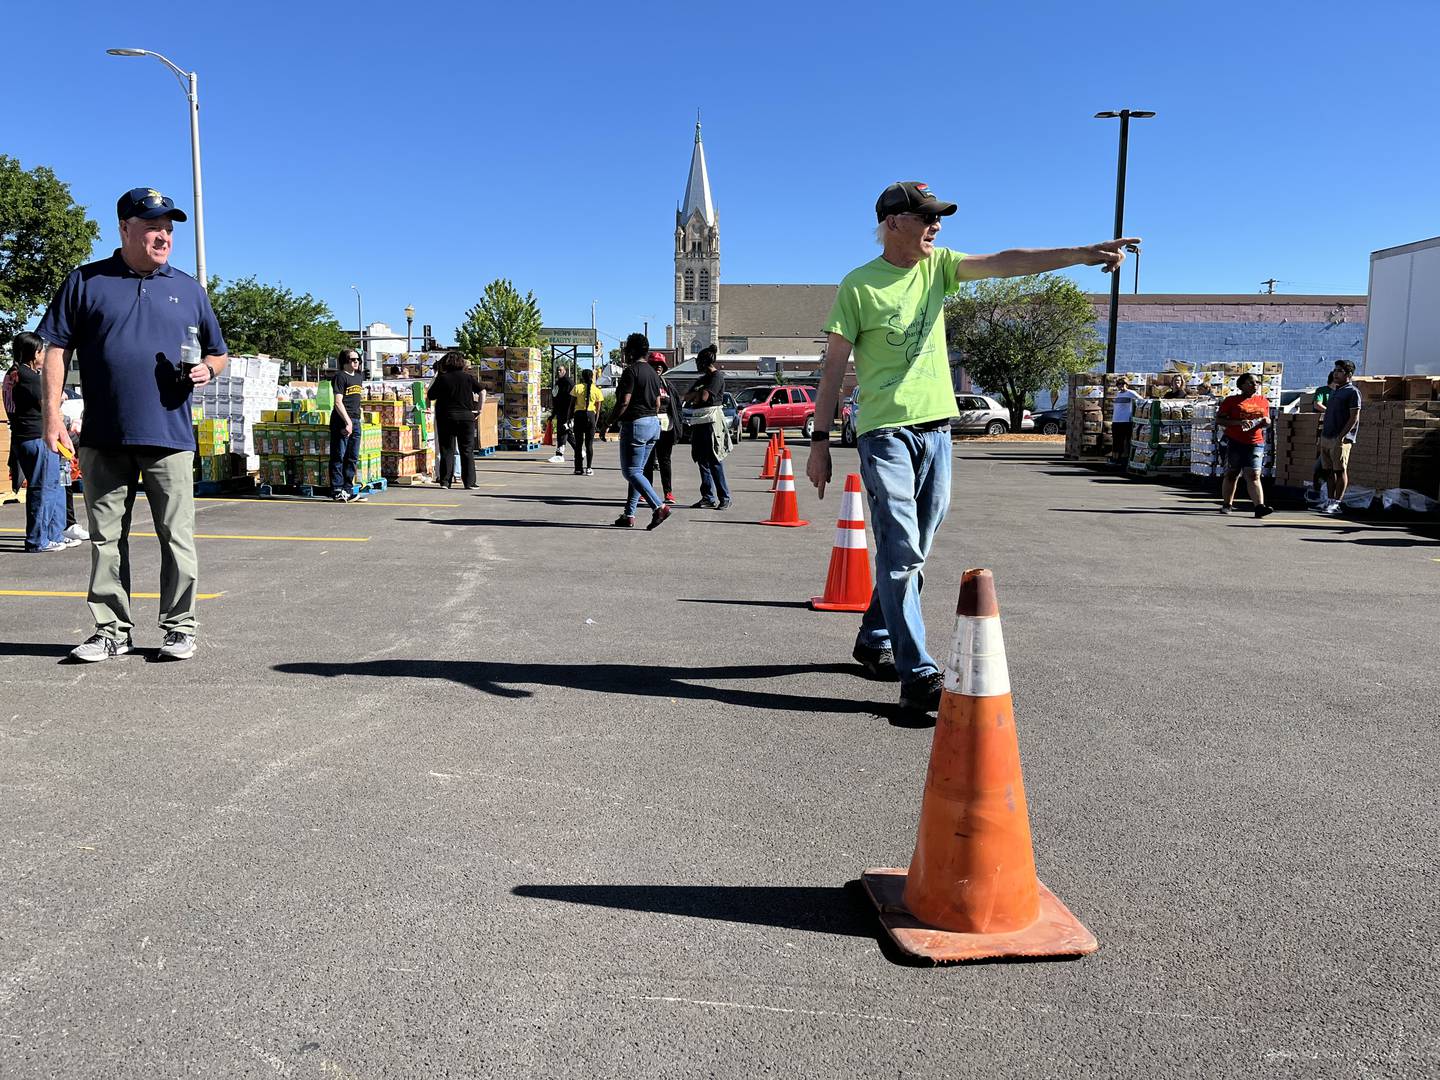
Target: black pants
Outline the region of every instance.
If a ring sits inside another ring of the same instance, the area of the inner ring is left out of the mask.
[[[473,488],[475,484],[475,471],[474,454],[476,438],[476,426],[473,416],[466,415],[463,420],[457,415],[436,415],[436,426],[440,460],[439,482],[447,488],[453,485],[455,454],[459,452],[462,483],[465,488]]]
[[[1133,422],[1112,422],[1112,439],[1115,456],[1124,467],[1128,462],[1129,452],[1132,439]]]
[[[577,475],[593,465],[593,445],[595,430],[595,416],[591,410],[586,409],[576,413],[573,419],[572,436],[571,440],[575,454],[575,471]]]
[[[653,474],[658,463],[661,479],[661,493],[668,496],[672,491],[672,453],[675,440],[675,433],[673,429],[662,431],[644,467],[644,474],[647,481],[653,485]]]

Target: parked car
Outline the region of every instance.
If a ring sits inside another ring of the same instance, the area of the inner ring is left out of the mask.
[[[1034,414],[1034,430],[1042,434],[1051,435],[1062,434],[1066,433],[1066,422],[1068,410],[1067,406],[1057,406],[1057,407]]]
[[[722,407],[726,422],[731,431],[732,440],[739,440],[740,428],[739,412],[736,402],[735,396],[729,393],[722,393]],[[689,442],[691,421],[695,409],[686,406],[681,413],[681,430],[679,434],[680,441]]]
[[[848,447],[856,445],[858,440],[857,429],[859,409],[859,390],[853,390],[843,404],[841,412],[841,444]]]
[[[803,437],[808,439],[814,430],[815,390],[812,386],[763,386],[746,388],[736,395],[740,426],[753,439],[758,439],[763,432],[779,429],[799,429]]]
[[[965,434],[984,434],[995,435],[1007,433],[1010,429],[1010,413],[995,398],[976,394],[957,394],[955,398],[958,419],[952,425],[952,431]],[[1034,419],[1029,410],[1024,410],[1022,416],[1021,431],[1032,431],[1035,427]]]

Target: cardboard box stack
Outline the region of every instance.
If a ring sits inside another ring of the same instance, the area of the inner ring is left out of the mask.
[[[506,350],[502,347],[483,347],[481,351],[481,358],[472,362],[476,376],[482,388],[498,399],[503,397],[505,389],[505,356]]]
[[[504,386],[504,401],[500,421],[499,442],[506,449],[532,449],[539,444],[541,437],[541,411],[540,390],[542,366],[540,348],[506,348],[505,353]]]
[[[1410,490],[1432,498],[1440,497],[1440,402],[1429,397],[1412,400],[1371,399],[1363,401],[1357,436],[1348,460],[1350,486],[1379,491]],[[1277,482],[1285,486],[1303,487],[1312,480],[1322,416],[1311,411],[1306,399],[1302,399],[1300,411],[1277,418]],[[1431,389],[1417,385],[1406,388],[1403,392]]]
[[[321,408],[314,397],[278,403],[277,408],[265,411],[254,427],[254,439],[259,461],[257,482],[275,487],[329,487],[330,411]],[[380,477],[382,433],[378,418],[366,413],[361,430],[361,444],[356,480],[359,484],[369,483]]]
[[[1134,414],[1129,470],[1140,475],[1152,475],[1188,472],[1190,463],[1195,400],[1187,397],[1170,397],[1162,395],[1176,392],[1181,388],[1168,377],[1165,381],[1151,384],[1147,391],[1151,396],[1147,401],[1137,406]]]
[[[1190,474],[1210,477],[1223,475],[1225,464],[1221,440],[1223,432],[1215,426],[1219,403],[1226,397],[1237,392],[1237,381],[1242,374],[1250,374],[1257,380],[1259,393],[1270,401],[1272,425],[1266,429],[1266,452],[1262,476],[1275,476],[1277,465],[1277,428],[1282,414],[1278,412],[1283,378],[1283,363],[1270,361],[1210,362],[1186,377],[1187,392],[1198,398],[1191,427]]]
[[[1113,402],[1121,381],[1125,381],[1138,392],[1143,392],[1148,376],[1143,373],[1112,373],[1086,372],[1070,375],[1066,444],[1066,457],[1091,457],[1108,455],[1112,447]]]
[[[231,433],[228,418],[193,417],[196,446],[194,465],[194,477],[196,481],[220,482],[230,479],[232,475],[231,456]]]
[[[253,430],[264,414],[276,409],[280,363],[267,357],[237,356],[231,358],[224,372],[198,391],[195,397],[204,419],[222,419],[228,421],[229,445],[226,452],[244,456],[246,461],[236,464],[236,471],[257,471],[259,464]]]
[[[432,464],[431,452],[427,446],[412,400],[403,387],[377,384],[369,388],[362,406],[368,419],[373,415],[380,427],[379,460],[379,475],[388,480],[393,480],[429,474]]]

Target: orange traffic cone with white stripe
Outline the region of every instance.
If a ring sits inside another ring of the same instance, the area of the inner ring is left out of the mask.
[[[993,578],[989,570],[967,570],[962,580],[951,663],[945,679],[923,799],[915,853],[909,871],[890,868],[868,869],[861,878],[891,939],[907,954],[941,963],[1012,957],[1060,957],[1086,955],[1099,948],[1096,939],[1037,878],[1005,654]]]
[[[775,436],[771,435],[768,441],[764,465],[758,479],[775,479],[777,475],[777,453]]]
[[[833,547],[823,595],[810,598],[810,608],[819,611],[863,612],[869,607],[873,588],[863,516],[863,491],[860,474],[848,474],[841,505],[836,537]]]
[[[799,519],[797,498],[791,456],[787,449],[780,452],[777,485],[769,519],[760,523],[766,525],[792,527],[806,526],[810,522]]]

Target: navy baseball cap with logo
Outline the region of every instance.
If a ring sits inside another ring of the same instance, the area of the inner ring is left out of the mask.
[[[131,218],[150,219],[167,216],[176,221],[183,222],[187,221],[187,215],[182,210],[176,209],[173,200],[152,188],[141,187],[132,189],[121,196],[117,202],[117,215],[119,220],[123,221]]]
[[[897,182],[885,188],[876,203],[877,221],[883,221],[888,215],[908,213],[925,213],[947,216],[954,214],[958,208],[956,204],[939,200],[924,182]]]

